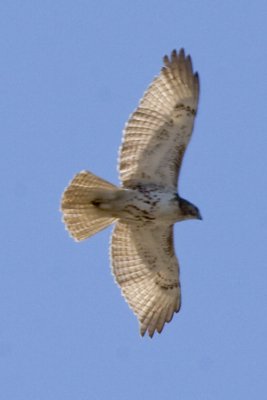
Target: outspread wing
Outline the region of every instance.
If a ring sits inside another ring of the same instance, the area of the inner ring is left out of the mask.
[[[178,55],[174,49],[169,60],[168,56],[164,57],[164,67],[148,88],[139,104],[138,108],[134,111],[125,127],[123,140],[120,152],[120,161],[119,166],[120,178],[124,187],[130,187],[138,183],[152,183],[177,188],[177,182],[183,156],[192,133],[195,114],[197,109],[199,93],[199,81],[197,73],[193,73],[191,60],[190,56],[185,56],[183,48]]]
[[[136,315],[140,323],[140,332],[142,336],[148,331],[149,336],[152,337],[155,331],[161,332],[165,323],[172,319],[174,312],[179,312],[181,301],[179,277],[179,267],[177,259],[174,252],[173,239],[173,226],[163,227],[158,225],[150,224],[138,228],[138,225],[117,222],[112,235],[111,252],[113,273],[117,282],[121,288],[123,294],[126,300]]]

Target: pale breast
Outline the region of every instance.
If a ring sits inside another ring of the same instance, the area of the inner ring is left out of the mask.
[[[124,192],[125,194],[121,200],[120,205],[116,203],[119,208],[117,217],[123,220],[141,222],[154,222],[167,221],[173,224],[177,219],[177,213],[179,210],[177,194],[173,191],[169,191],[165,188],[160,187],[156,185],[137,185],[130,189],[126,189]]]

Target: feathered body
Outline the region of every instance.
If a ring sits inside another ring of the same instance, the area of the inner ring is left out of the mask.
[[[178,55],[174,50],[171,57],[164,56],[164,66],[147,90],[137,109],[130,118],[125,128],[123,141],[120,151],[119,169],[122,186],[117,187],[87,171],[77,174],[63,194],[61,207],[65,224],[74,239],[81,240],[89,237],[115,222],[116,224],[112,234],[111,247],[112,270],[126,300],[139,319],[141,335],[147,333],[152,337],[155,331],[161,332],[165,323],[170,321],[174,313],[180,309],[181,299],[178,261],[174,251],[173,238],[173,223],[192,218],[201,219],[198,208],[177,194],[177,182],[184,153],[191,136],[198,101],[199,89],[198,75],[193,73],[191,60],[182,49]]]

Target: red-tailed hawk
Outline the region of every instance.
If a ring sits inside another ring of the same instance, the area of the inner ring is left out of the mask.
[[[174,313],[179,311],[181,302],[178,261],[175,254],[173,239],[173,223],[189,219],[202,219],[198,208],[177,194],[177,182],[184,153],[191,136],[199,98],[199,81],[198,74],[193,72],[191,58],[181,49],[178,55],[174,49],[170,58],[164,57],[164,66],[148,88],[140,102],[138,107],[131,116],[125,128],[120,153],[119,167],[121,187],[116,186],[84,170],[75,176],[63,194],[61,207],[63,219],[70,234],[75,240],[84,240],[115,222],[110,249],[113,274],[126,300],[139,320],[141,336],[147,331],[151,338],[155,331],[161,332],[165,323],[171,320]]]

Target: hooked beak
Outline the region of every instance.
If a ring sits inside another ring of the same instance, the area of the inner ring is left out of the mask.
[[[200,212],[198,212],[198,214],[197,219],[202,220],[203,220],[202,216]]]

